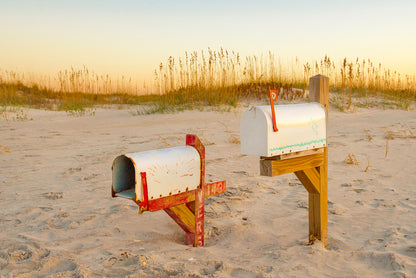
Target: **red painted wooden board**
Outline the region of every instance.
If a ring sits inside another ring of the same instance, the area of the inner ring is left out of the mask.
[[[149,211],[156,211],[182,204],[186,204],[195,201],[196,190],[192,190],[194,191],[189,191],[182,193],[170,196],[160,198],[153,200],[148,200],[147,205]],[[222,193],[226,191],[226,180],[222,181],[212,183],[205,184],[204,189],[204,197],[208,197]],[[140,205],[141,208],[144,204],[142,205],[143,201]]]

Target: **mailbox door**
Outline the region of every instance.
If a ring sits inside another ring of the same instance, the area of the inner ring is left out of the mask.
[[[268,156],[268,137],[266,136],[270,130],[274,131],[271,120],[266,112],[257,106],[250,106],[242,116],[240,131],[241,152],[242,154],[253,155]]]

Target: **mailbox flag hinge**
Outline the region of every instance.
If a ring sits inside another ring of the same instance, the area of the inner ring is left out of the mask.
[[[272,116],[273,128],[274,132],[277,132],[278,130],[276,122],[275,110],[274,101],[278,100],[277,99],[277,90],[269,90],[270,100]]]
[[[139,203],[139,214],[143,213],[145,211],[149,211],[148,191],[147,183],[146,172],[141,172],[141,179],[143,191],[143,201]]]

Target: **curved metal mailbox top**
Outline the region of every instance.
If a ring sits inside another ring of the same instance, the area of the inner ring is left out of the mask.
[[[286,153],[295,152],[322,147],[326,145],[326,112],[324,108],[321,104],[312,102],[312,103],[284,105],[275,105],[276,122],[279,132],[273,132],[272,114],[270,106],[251,106],[244,112],[241,123],[241,150],[243,154],[266,156],[274,156]]]
[[[135,199],[135,201],[143,201],[143,190],[140,173],[146,172],[149,199],[155,199],[168,196],[195,189],[200,185],[200,169],[201,165],[199,152],[193,147],[187,145],[182,147],[178,147],[126,154],[116,158],[113,163],[113,190],[117,196]]]

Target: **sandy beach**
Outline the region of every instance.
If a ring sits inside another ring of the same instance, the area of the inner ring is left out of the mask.
[[[240,107],[228,112],[190,110],[173,114],[132,115],[131,109],[109,109],[97,108],[94,115],[75,117],[62,112],[35,110],[27,110],[28,119],[23,121],[0,119],[0,277],[416,277],[416,112],[399,110],[359,109],[353,113],[346,113],[330,108],[328,133],[329,161],[328,184],[328,221],[329,246],[326,250],[320,242],[308,246],[308,201],[307,192],[293,173],[273,178],[259,175],[259,157],[242,155],[240,151],[240,118],[246,107]],[[184,232],[162,211],[139,214],[137,205],[132,201],[111,197],[111,166],[115,157],[122,154],[185,145],[185,134],[197,134],[206,146],[206,181],[227,180],[227,193],[207,198],[205,206],[205,246],[198,248],[184,245]]]

